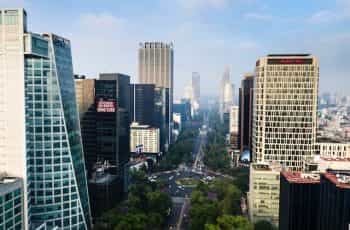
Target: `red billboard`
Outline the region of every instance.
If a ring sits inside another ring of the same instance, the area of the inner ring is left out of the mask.
[[[273,59],[268,59],[268,64],[271,65],[280,64],[278,65],[291,64],[311,64],[313,63],[313,59],[309,58],[305,59],[299,58],[281,58],[275,59],[275,58]]]
[[[116,105],[115,101],[98,100],[96,104],[97,104],[97,112],[100,112],[111,113],[116,111]]]

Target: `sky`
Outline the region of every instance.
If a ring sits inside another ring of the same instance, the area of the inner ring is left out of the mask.
[[[214,96],[219,94],[219,82],[227,65],[231,71],[231,78],[237,91],[244,73],[253,71],[257,59],[270,53],[310,53],[318,57],[320,65],[320,92],[348,93],[350,86],[350,0],[296,0],[292,1],[270,0],[56,0],[0,0],[0,7],[22,7],[26,9],[28,16],[29,30],[37,33],[50,32],[66,37],[71,41],[73,58],[74,72],[96,78],[100,72],[117,72],[129,74],[133,82],[137,82],[138,76],[137,50],[140,42],[153,41],[174,42],[174,73],[175,95],[178,98],[182,96],[184,87],[191,77],[192,72],[199,72],[201,76],[201,94]]]

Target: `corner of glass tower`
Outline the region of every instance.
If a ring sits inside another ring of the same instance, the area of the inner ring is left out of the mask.
[[[39,34],[27,32],[26,13],[24,9],[0,9],[0,53],[0,83],[6,82],[6,90],[0,92],[1,101],[0,106],[0,125],[6,125],[7,129],[0,129],[0,137],[5,137],[4,148],[0,148],[0,162],[1,170],[5,170],[9,175],[22,178],[24,185],[24,211],[25,229],[33,229],[44,224],[49,228],[70,229],[90,229],[91,225],[90,209],[87,183],[78,114],[76,105],[70,41],[54,34]]]

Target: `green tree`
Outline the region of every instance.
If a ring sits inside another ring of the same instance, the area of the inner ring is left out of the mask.
[[[259,220],[261,221],[257,221],[254,225],[254,229],[257,230],[277,230],[277,228],[268,221],[264,220]]]
[[[224,215],[217,218],[217,226],[218,226],[220,230],[253,230],[254,228],[254,226],[245,218],[241,216]]]
[[[151,192],[147,193],[147,199],[148,207],[147,211],[157,213],[161,215],[164,219],[167,216],[169,208],[170,209],[172,205],[172,203],[171,199],[167,194],[157,191],[153,191],[155,192]]]

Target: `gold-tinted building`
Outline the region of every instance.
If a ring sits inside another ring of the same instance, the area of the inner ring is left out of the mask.
[[[82,118],[82,117],[89,108],[94,102],[95,88],[95,79],[86,79],[85,76],[81,76],[75,75],[75,80],[76,100],[77,102],[80,119]]]
[[[252,144],[253,161],[258,163],[275,161],[292,170],[301,170],[303,159],[313,155],[316,138],[316,120],[318,91],[319,71],[319,67],[317,59],[313,56],[305,54],[293,54],[289,55],[269,55],[258,60],[256,64],[254,87]]]

